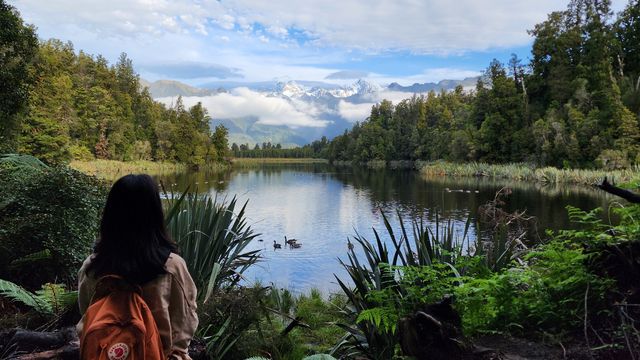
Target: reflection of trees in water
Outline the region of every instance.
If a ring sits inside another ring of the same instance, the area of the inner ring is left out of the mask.
[[[223,172],[190,172],[161,177],[165,185],[176,184],[174,191],[183,191],[188,185],[201,191],[226,192],[231,181],[239,177],[255,177],[257,182],[279,184],[301,174],[314,174],[319,177],[335,179],[345,185],[353,187],[359,195],[368,197],[373,205],[371,211],[376,212],[380,209],[386,212],[395,212],[397,208],[403,213],[431,221],[435,220],[436,211],[442,216],[464,222],[470,213],[475,220],[479,207],[493,199],[497,191],[504,187],[509,187],[514,191],[506,201],[505,211],[527,210],[527,214],[536,216],[541,227],[546,228],[559,229],[569,227],[569,219],[564,207],[570,205],[585,209],[591,209],[597,207],[607,207],[607,202],[611,197],[597,190],[584,186],[534,183],[471,177],[456,178],[450,177],[424,177],[417,172],[409,170],[377,170],[355,167],[334,167],[329,164],[262,164],[258,166],[236,168]]]
[[[427,209],[441,209],[445,216],[458,220],[465,220],[469,213],[476,219],[478,208],[494,198],[497,191],[504,187],[510,187],[513,191],[506,201],[505,211],[527,210],[527,214],[536,216],[540,225],[544,228],[560,229],[570,226],[565,206],[570,205],[585,209],[591,209],[597,207],[607,207],[607,202],[611,197],[597,190],[584,186],[551,184],[547,185],[531,182],[503,181],[485,178],[459,178],[447,177],[425,178],[414,171],[402,170],[375,170],[359,168],[347,168],[337,170],[335,178],[358,189],[366,190],[375,204],[391,204],[421,214]],[[427,212],[423,214],[430,220],[434,220],[435,212]]]

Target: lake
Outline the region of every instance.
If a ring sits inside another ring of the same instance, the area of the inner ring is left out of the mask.
[[[159,177],[166,185],[174,184],[174,190],[182,191],[189,185],[197,187],[199,191],[217,193],[219,198],[237,196],[243,202],[248,200],[247,213],[249,223],[264,242],[255,241],[252,247],[262,249],[263,260],[245,275],[249,281],[259,281],[265,285],[272,283],[295,292],[303,292],[315,287],[326,293],[339,289],[333,274],[346,278],[346,273],[338,262],[338,258],[346,259],[347,239],[358,233],[369,239],[373,239],[373,228],[385,233],[381,212],[387,213],[395,230],[401,228],[395,211],[399,211],[408,226],[413,218],[421,218],[432,225],[437,213],[454,221],[458,233],[462,233],[468,216],[476,217],[479,206],[493,199],[498,190],[506,186],[513,189],[505,207],[510,210],[526,210],[528,215],[536,216],[541,233],[546,229],[562,229],[572,227],[565,209],[567,205],[588,209],[607,206],[612,197],[604,192],[583,186],[555,185],[500,181],[483,178],[424,178],[417,171],[403,170],[376,170],[346,167],[334,167],[327,164],[268,164],[249,168],[237,168],[225,173],[208,174],[203,172],[187,173]],[[284,236],[297,239],[303,246],[298,249],[274,249],[273,241],[284,244]],[[473,224],[470,231],[472,240],[477,234]]]

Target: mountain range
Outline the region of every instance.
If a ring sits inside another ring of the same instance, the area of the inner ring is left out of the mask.
[[[463,80],[444,80],[437,83],[427,83],[405,86],[395,83],[384,86],[361,78],[350,85],[342,86],[320,82],[295,81],[291,80],[253,83],[238,83],[222,82],[206,84],[205,87],[194,87],[174,80],[160,80],[150,83],[142,80],[141,84],[147,87],[154,98],[168,105],[173,103],[176,96],[182,96],[185,105],[190,106],[201,101],[212,117],[212,127],[222,123],[229,131],[229,143],[253,145],[257,143],[269,142],[287,147],[301,146],[325,136],[332,138],[351,128],[356,121],[362,121],[367,118],[373,105],[387,98],[396,103],[413,95],[433,91],[450,91],[461,84],[466,91],[474,87],[478,78],[467,78]]]

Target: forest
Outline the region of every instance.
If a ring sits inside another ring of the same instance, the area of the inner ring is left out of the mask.
[[[454,91],[415,96],[395,104],[386,100],[374,106],[369,117],[330,141],[317,141],[300,149],[261,152],[268,155],[297,157],[298,153],[335,160],[362,163],[374,160],[446,160],[456,162],[480,161],[490,163],[526,162],[538,166],[553,166],[563,168],[627,168],[640,161],[640,2],[631,0],[623,12],[613,16],[609,1],[594,1],[572,0],[565,11],[551,13],[547,19],[529,32],[533,39],[531,58],[528,63],[514,55],[504,64],[497,60],[492,61],[472,92],[459,87]],[[244,151],[235,151],[236,156],[260,157],[259,146],[253,149],[245,146]]]
[[[192,166],[200,166],[221,160],[228,154],[227,130],[221,126],[211,130],[208,112],[200,103],[186,109],[180,97],[170,108],[153,100],[147,88],[141,86],[139,76],[134,70],[132,62],[123,52],[116,64],[110,65],[104,57],[87,54],[81,50],[77,52],[71,43],[53,39],[39,42],[33,27],[24,24],[15,10],[1,1],[0,8],[1,23],[9,25],[3,33],[2,47],[12,49],[1,58],[0,71],[0,152],[16,152],[33,155],[48,163],[64,163],[72,160],[110,159],[123,161],[134,160],[151,160],[183,163]]]

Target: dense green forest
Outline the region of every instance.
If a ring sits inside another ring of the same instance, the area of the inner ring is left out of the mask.
[[[123,53],[116,64],[110,65],[105,58],[75,51],[71,43],[64,43],[58,40],[37,41],[34,28],[24,24],[15,9],[0,1],[0,19],[3,24],[0,39],[0,48],[4,50],[0,60],[0,117],[0,152],[19,152],[33,155],[49,163],[65,162],[74,159],[152,160],[177,162],[198,166],[223,159],[228,152],[227,131],[221,125],[212,132],[209,125],[210,118],[201,103],[187,109],[180,98],[170,108],[153,100],[147,89],[142,87],[130,59]]]
[[[318,141],[299,149],[285,150],[245,146],[234,150],[236,156],[249,157],[272,156],[306,156],[360,162],[375,160],[421,160],[480,161],[492,163],[526,162],[542,166],[624,168],[640,162],[640,0],[631,0],[623,12],[613,16],[609,1],[571,0],[566,11],[551,13],[546,20],[529,32],[534,38],[530,63],[526,64],[514,54],[506,65],[494,59],[478,82],[475,91],[465,91],[460,87],[451,92],[432,92],[424,96],[416,96],[395,104],[385,100],[373,107],[369,117],[330,142]]]
[[[640,161],[640,130],[638,121],[640,109],[640,1],[630,1],[625,10],[614,17],[610,7],[610,1],[571,0],[566,11],[551,13],[546,20],[529,32],[534,38],[530,63],[525,64],[514,55],[506,65],[494,60],[479,81],[474,92],[468,93],[459,88],[452,92],[430,93],[426,96],[417,96],[394,105],[387,100],[373,107],[369,118],[333,140],[323,155],[332,160],[349,160],[361,162],[372,160],[421,160],[482,161],[494,163],[523,162],[562,167],[586,167],[599,166],[607,168],[627,167]]]
[[[273,144],[269,142],[262,143],[262,145],[256,144],[252,147],[248,144],[239,144],[233,143],[231,146],[231,153],[234,157],[243,158],[323,158],[326,154],[326,149],[330,142],[324,135],[321,139],[301,147],[289,148],[282,148],[281,144]]]

